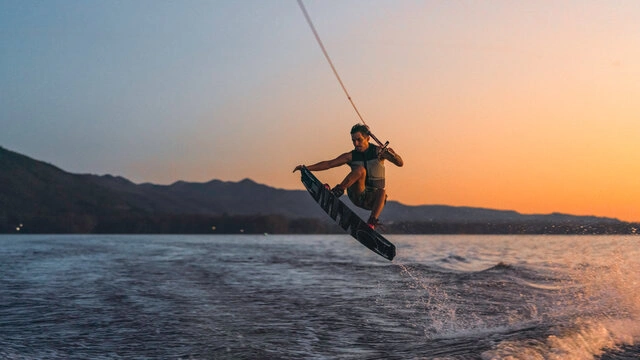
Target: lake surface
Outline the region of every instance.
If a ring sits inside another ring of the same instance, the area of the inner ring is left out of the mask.
[[[126,236],[0,235],[0,359],[640,359],[640,256],[637,236],[389,236],[399,252],[393,263],[379,257],[346,235],[288,236]]]

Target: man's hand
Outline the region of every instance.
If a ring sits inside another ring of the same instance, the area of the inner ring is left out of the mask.
[[[378,147],[377,152],[378,159],[382,160],[383,159],[388,159],[391,157],[388,155],[393,154],[393,150],[387,147],[381,148],[383,147]]]
[[[386,159],[398,166],[403,166],[403,161],[400,156],[393,151],[393,149],[387,147],[383,149],[381,148],[378,149],[378,156],[379,160]]]

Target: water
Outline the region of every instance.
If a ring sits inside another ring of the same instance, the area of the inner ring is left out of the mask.
[[[0,236],[0,359],[402,359],[640,359],[640,259],[636,236],[388,236],[399,248],[395,261],[386,261],[347,236]]]

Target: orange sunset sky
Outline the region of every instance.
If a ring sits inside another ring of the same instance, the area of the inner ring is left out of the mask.
[[[388,198],[410,205],[439,204],[513,210],[523,213],[563,213],[612,217],[640,222],[640,27],[640,1],[330,1],[306,0],[305,5],[347,89],[371,130],[404,158],[405,168],[387,165]],[[69,172],[123,175],[133,181],[166,184],[179,180],[202,182],[214,179],[236,181],[246,178],[278,188],[303,189],[293,166],[327,160],[351,149],[349,130],[359,119],[341,89],[295,1],[102,1],[0,1],[0,93],[0,146],[58,165]],[[346,173],[347,167],[316,174],[324,181],[336,185]]]

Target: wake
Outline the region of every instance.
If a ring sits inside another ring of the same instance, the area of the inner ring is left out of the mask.
[[[640,339],[640,267],[637,262],[620,255],[595,263],[576,262],[575,264],[550,270],[500,262],[484,270],[471,272],[444,271],[436,266],[396,263],[406,287],[405,306],[413,310],[413,326],[422,329],[426,341],[448,340],[463,343],[476,338],[476,349],[481,359],[549,359],[592,360],[626,346],[635,346]],[[450,257],[447,261],[463,261],[463,258]],[[486,338],[494,339],[492,343],[485,343]]]

